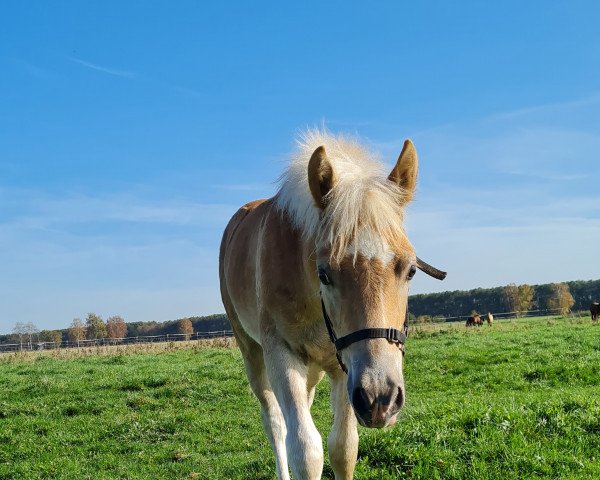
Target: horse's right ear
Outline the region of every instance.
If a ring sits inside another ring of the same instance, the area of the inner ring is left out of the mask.
[[[397,184],[403,189],[405,194],[404,203],[409,203],[413,198],[417,180],[418,162],[417,152],[412,142],[407,139],[404,143],[402,150],[395,166],[388,178],[391,181]]]
[[[335,179],[333,168],[326,154],[324,146],[320,146],[313,152],[308,165],[308,181],[310,190],[317,207],[323,210],[326,206],[326,196],[333,187]]]

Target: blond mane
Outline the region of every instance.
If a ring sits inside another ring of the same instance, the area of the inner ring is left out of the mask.
[[[381,242],[393,242],[405,235],[403,227],[403,208],[407,195],[398,185],[388,180],[388,168],[373,154],[354,139],[333,135],[323,130],[308,130],[298,137],[297,148],[286,170],[280,178],[280,187],[275,199],[278,210],[287,213],[294,227],[299,230],[305,240],[327,241],[331,247],[331,259],[339,262],[350,248],[356,257],[359,243],[354,241],[359,233],[367,232],[370,239]],[[322,211],[317,208],[310,192],[308,181],[308,164],[313,151],[322,144],[335,173],[336,183],[326,197],[327,207]]]

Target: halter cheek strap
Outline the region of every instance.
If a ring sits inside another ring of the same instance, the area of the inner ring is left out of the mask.
[[[352,344],[362,340],[379,338],[383,338],[398,345],[404,356],[405,350],[405,344],[408,334],[408,318],[408,306],[407,308],[403,331],[392,328],[369,328],[356,331],[342,337],[338,338],[334,331],[332,323],[327,311],[321,295],[321,303],[324,321],[331,341],[334,345],[336,349],[336,357],[340,366],[344,373],[348,373],[348,370],[341,357],[341,351]]]
[[[348,369],[342,360],[340,352],[345,348],[359,341],[368,339],[383,338],[399,346],[404,356],[405,352],[405,343],[408,335],[409,321],[409,317],[408,304],[407,306],[404,324],[404,331],[392,328],[369,328],[356,331],[342,337],[338,338],[335,332],[321,295],[321,304],[324,321],[331,341],[334,345],[336,349],[336,357],[340,366],[344,373],[348,373]],[[425,273],[439,280],[443,280],[446,276],[446,272],[437,269],[418,258],[417,259],[417,267]]]

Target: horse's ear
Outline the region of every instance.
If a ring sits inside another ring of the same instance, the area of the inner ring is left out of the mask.
[[[388,179],[402,187],[406,194],[405,199],[405,203],[410,202],[413,198],[416,185],[418,168],[418,159],[416,150],[412,142],[408,138],[404,143],[403,147],[396,164],[389,176]]]
[[[335,179],[333,168],[327,157],[324,146],[320,146],[313,152],[308,165],[308,181],[310,190],[316,205],[319,209],[324,209],[326,205],[326,196],[333,187]]]

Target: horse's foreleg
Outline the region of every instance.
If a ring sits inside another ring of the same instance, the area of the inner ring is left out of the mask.
[[[282,413],[268,380],[263,357],[263,349],[251,339],[240,339],[239,344],[242,352],[250,385],[252,390],[260,402],[262,423],[275,455],[277,476],[279,480],[290,480],[285,444],[286,428]]]
[[[308,405],[309,409],[311,408],[313,403],[316,389],[316,387],[323,377],[325,373],[318,367],[314,365],[309,367],[307,374],[307,391]]]
[[[273,392],[268,384],[268,381],[264,377],[254,390],[261,404],[261,418],[266,433],[275,455],[277,476],[279,480],[289,480],[289,472],[285,445],[286,427],[284,419],[281,410]]]
[[[346,387],[346,376],[341,374],[331,379],[331,400],[334,417],[333,426],[327,440],[330,461],[335,474],[336,480],[345,480],[352,479],[358,452],[358,442],[357,421],[353,410],[349,402]]]
[[[283,344],[273,339],[262,342],[265,349],[265,359],[269,380],[272,386],[284,416],[287,430],[286,445],[289,463],[295,480],[320,480],[323,466],[323,450],[321,438],[314,424],[310,414],[307,376],[309,368]]]

